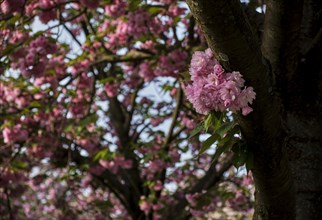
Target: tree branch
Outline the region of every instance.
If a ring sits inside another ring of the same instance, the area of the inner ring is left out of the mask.
[[[6,196],[7,210],[8,208],[9,218],[10,220],[14,220],[14,216],[12,210],[10,198],[10,196],[8,192],[8,189],[5,189],[4,191]]]
[[[168,153],[171,141],[173,136],[173,132],[175,127],[177,123],[177,119],[179,114],[180,109],[182,105],[183,92],[181,87],[177,90],[176,101],[176,106],[172,114],[172,121],[166,137],[165,138],[163,145],[161,149],[167,153]],[[165,168],[160,172],[160,176],[159,178],[162,183],[162,186],[164,183],[166,178],[166,174],[167,168]],[[161,191],[157,191],[159,192],[156,192],[156,197],[158,200],[161,195]]]
[[[322,29],[321,27],[319,31],[316,35],[312,40],[309,45],[305,48],[303,50],[303,55],[307,55],[308,54],[315,49],[320,47],[321,49],[322,47]]]
[[[131,208],[135,214],[140,214],[141,212],[139,208],[139,202],[142,189],[142,181],[140,178],[139,166],[139,162],[135,153],[132,147],[132,143],[129,135],[129,131],[126,128],[126,121],[129,116],[127,111],[126,113],[120,102],[119,102],[116,97],[109,99],[109,111],[110,119],[112,123],[115,128],[116,132],[121,144],[120,149],[126,159],[131,159],[133,164],[131,169],[124,170],[121,174],[126,183],[127,183],[129,195],[127,198]],[[127,180],[131,179],[131,181]]]
[[[317,35],[321,28],[321,18],[322,18],[321,14],[322,2],[319,0],[304,0],[303,11],[303,15],[301,27],[301,45],[300,47],[303,52],[302,52],[304,55],[307,47],[311,48],[312,41]]]
[[[181,86],[177,91],[177,104],[172,115],[172,121],[167,135],[164,142],[163,148],[167,148],[167,147],[171,140],[173,135],[173,132],[177,122],[177,118],[180,110],[183,96]]]
[[[187,190],[184,194],[190,194],[199,193],[203,191],[204,190],[208,190],[216,185],[223,177],[223,175],[232,165],[231,157],[230,159],[229,157],[224,160],[227,161],[223,164],[221,169],[217,173],[215,168],[217,164],[216,162],[213,162],[206,173],[191,189]],[[167,219],[186,219],[186,215],[190,214],[185,212],[185,208],[188,204],[188,201],[184,198],[179,197],[181,196],[175,195],[173,197],[177,198],[178,202],[173,208],[171,212],[169,212],[169,215]]]
[[[273,75],[277,84],[277,88],[281,93],[282,96],[288,96],[288,85],[292,80],[296,71],[299,59],[299,50],[301,23],[303,7],[303,0],[275,0],[273,1],[268,1],[266,5],[266,11],[264,25],[264,32],[262,44],[262,51],[263,55],[269,62],[272,68]]]
[[[131,200],[135,199],[136,198],[132,198],[132,193],[127,185],[123,184],[122,184],[117,175],[114,174],[108,170],[105,170],[101,175],[97,175],[93,174],[92,175],[96,180],[115,194],[115,195],[129,212],[133,212],[132,215],[134,215],[135,209],[136,208],[131,205]],[[57,158],[57,161],[50,161],[53,163],[59,164],[63,164],[64,167],[67,162],[68,158],[67,154],[68,155],[70,152],[70,157],[72,161],[76,163],[79,167],[80,166],[84,163],[90,164],[89,158],[84,157],[80,155],[80,151],[76,149],[72,151],[70,151],[67,149],[61,149],[60,151],[56,151],[57,155],[55,155],[55,158]],[[65,138],[62,138],[62,142],[63,141],[68,145],[73,144],[78,145],[73,142]],[[127,180],[126,178],[123,179]]]
[[[141,81],[137,87],[135,88],[133,93],[131,97],[131,108],[128,113],[127,121],[126,124],[125,129],[128,133],[130,131],[131,123],[136,106],[137,102],[136,104],[136,99],[140,90],[142,87],[144,83],[144,82],[142,79]]]
[[[97,175],[93,175],[95,178],[96,179],[105,186],[112,192],[114,193],[114,194],[120,201],[128,211],[131,211],[132,209],[129,203],[129,198],[127,198],[130,194],[127,189],[128,188],[122,187],[122,185],[117,180],[115,175],[108,175],[112,173],[105,171],[106,173],[106,175],[98,176]]]
[[[143,52],[138,52],[135,54],[136,53],[128,54],[123,56],[115,55],[104,55],[100,57],[103,57],[92,64],[92,65],[96,65],[102,63],[114,63],[127,62],[131,62],[140,61],[151,58],[151,55]]]

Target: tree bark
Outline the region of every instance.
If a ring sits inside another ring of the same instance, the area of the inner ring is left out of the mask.
[[[287,145],[287,149],[294,178],[296,189],[296,220],[318,220],[322,218],[322,162],[322,137],[321,133],[322,129],[321,113],[317,113],[319,117],[317,119],[317,115],[308,115],[307,112],[303,115],[298,112],[289,112],[287,115],[287,123],[290,130]]]

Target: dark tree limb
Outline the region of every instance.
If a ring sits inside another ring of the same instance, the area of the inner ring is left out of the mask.
[[[144,84],[144,82],[142,79],[141,81],[137,87],[136,87],[131,95],[131,99],[130,110],[129,110],[127,119],[125,129],[129,135],[129,133],[131,128],[131,124],[133,117],[134,112],[136,108],[137,103],[136,100],[137,96],[138,98],[138,94],[140,90]]]
[[[242,6],[244,11],[251,26],[254,34],[257,38],[257,40],[260,44],[261,43],[264,26],[264,14],[262,13],[257,12],[254,8],[255,7],[251,7],[250,4],[243,4]]]
[[[289,82],[291,82],[297,72],[297,69],[299,58],[300,33],[303,7],[303,0],[270,0],[272,1],[267,1],[262,46],[262,51],[263,55],[269,62],[271,66],[273,75],[275,78],[277,88],[283,97],[288,97],[290,88]]]
[[[238,0],[218,0],[214,1],[200,0],[188,0],[187,2],[194,16],[201,27],[207,39],[209,46],[213,51],[218,60],[223,64],[226,69],[238,70],[243,74],[247,84],[253,86],[257,95],[256,100],[252,106],[255,110],[249,116],[245,117],[240,116],[239,121],[244,139],[252,150],[254,154],[254,167],[253,171],[255,183],[257,191],[256,196],[255,219],[295,219],[295,206],[294,187],[293,180],[286,155],[284,152],[284,140],[285,136],[281,118],[281,103],[278,96],[274,91],[273,84],[273,77],[268,64],[263,58],[259,46],[248,22],[242,10]]]
[[[171,141],[173,137],[174,130],[178,122],[178,118],[180,110],[182,106],[183,92],[181,87],[177,90],[176,99],[176,106],[172,114],[172,120],[169,128],[168,133],[165,138],[164,142],[162,146],[162,150],[167,154],[168,154],[170,147]],[[165,168],[161,170],[159,174],[159,180],[161,181],[162,185],[165,183],[166,178],[166,174],[167,168]],[[161,191],[157,191],[159,192],[156,192],[156,197],[158,200],[161,195]]]
[[[309,43],[309,44],[306,48],[302,49],[304,50],[302,51],[304,56],[308,54],[314,50],[318,48],[320,48],[321,51],[322,45],[322,26],[319,30],[319,31],[315,36]]]
[[[322,1],[318,0],[304,0],[303,13],[303,15],[301,27],[301,43],[300,47],[304,54],[307,49],[307,47],[311,47],[310,45],[312,41],[317,35],[321,28],[322,16]]]
[[[134,195],[137,194],[137,190],[133,190],[132,186],[129,186],[128,181],[129,177],[124,175],[120,176],[115,174],[108,170],[105,170],[102,174],[98,175],[92,174],[95,180],[103,186],[108,188],[120,201],[126,208],[129,213],[134,219],[142,212],[138,209],[137,204],[133,205],[133,201],[136,202],[135,199],[136,199]],[[83,164],[89,164],[91,159],[84,157],[80,154],[80,146],[74,149],[76,150],[61,149],[55,152],[56,153],[54,158],[58,158],[50,162],[56,164],[60,164],[60,166],[67,166],[69,161],[68,162],[68,157],[75,163],[79,166]],[[63,138],[62,139],[67,145],[76,144],[67,139]],[[121,180],[125,181],[123,184]]]
[[[6,196],[6,203],[9,215],[9,219],[12,220],[14,220],[14,215],[12,209],[10,197],[7,187],[4,191]]]
[[[127,122],[129,115],[127,111],[122,107],[120,102],[119,102],[116,97],[109,99],[109,111],[110,119],[116,131],[118,137],[121,143],[120,150],[126,159],[132,160],[132,169],[122,170],[121,174],[123,179],[126,183],[127,188],[129,193],[128,194],[128,198],[127,202],[128,202],[134,214],[134,218],[136,219],[142,214],[139,208],[139,202],[141,194],[142,188],[142,181],[140,177],[139,168],[139,163],[136,155],[133,148],[132,149],[132,144],[127,127]]]

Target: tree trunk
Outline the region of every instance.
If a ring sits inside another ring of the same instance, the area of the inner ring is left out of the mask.
[[[287,115],[287,123],[290,130],[289,137],[287,143],[287,149],[296,187],[296,220],[317,220],[322,219],[322,132],[322,124],[321,117],[318,118],[307,114],[301,115],[293,112]]]
[[[206,36],[209,46],[226,69],[240,71],[244,76],[248,84],[254,87],[257,97],[253,105],[254,111],[247,117],[238,117],[244,138],[254,153],[254,167],[253,172],[256,189],[256,200],[254,220],[293,220],[322,220],[322,105],[321,101],[322,93],[321,43],[322,33],[319,23],[322,19],[321,12],[322,1],[316,0],[268,0],[264,25],[263,40],[260,50],[247,18],[243,12],[239,0],[187,0],[190,10]]]

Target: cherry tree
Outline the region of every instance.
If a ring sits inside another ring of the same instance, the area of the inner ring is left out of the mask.
[[[319,136],[306,131],[304,139],[309,138],[308,155],[294,156],[302,143],[296,139],[299,129],[308,127],[312,121],[305,117],[300,117],[297,113],[319,112],[315,97],[319,97],[317,80],[319,68],[312,65],[318,52],[319,37],[315,23],[317,10],[312,1],[291,3],[288,7],[281,3],[225,1],[187,1],[192,15],[184,1],[168,0],[78,0],[40,0],[2,0],[0,6],[0,130],[0,212],[5,219],[182,219],[195,218],[218,219],[249,219],[253,212],[253,185],[251,175],[253,171],[257,189],[256,196],[255,219],[282,219],[295,216],[295,202],[299,220],[320,216],[318,206],[320,185],[309,185],[320,168],[307,170],[300,161],[307,161],[316,150]],[[303,81],[301,77],[292,73],[309,68],[314,77]],[[297,53],[302,30],[305,37],[302,53]],[[303,19],[304,28],[300,28],[300,12],[307,13],[307,20]],[[315,194],[302,194],[301,183]],[[275,25],[281,25],[274,38],[270,34]],[[317,133],[321,130],[316,119],[312,125]],[[282,10],[275,16],[274,8],[287,9]],[[244,164],[247,172],[239,172]],[[302,168],[308,171],[308,176],[303,175]],[[257,48],[261,41],[263,53]],[[292,15],[284,18],[284,11]],[[296,99],[304,91],[303,99]],[[301,196],[295,197],[295,190]],[[265,24],[262,32],[264,15]],[[312,82],[315,86],[307,87]],[[286,50],[282,45],[286,42]]]

